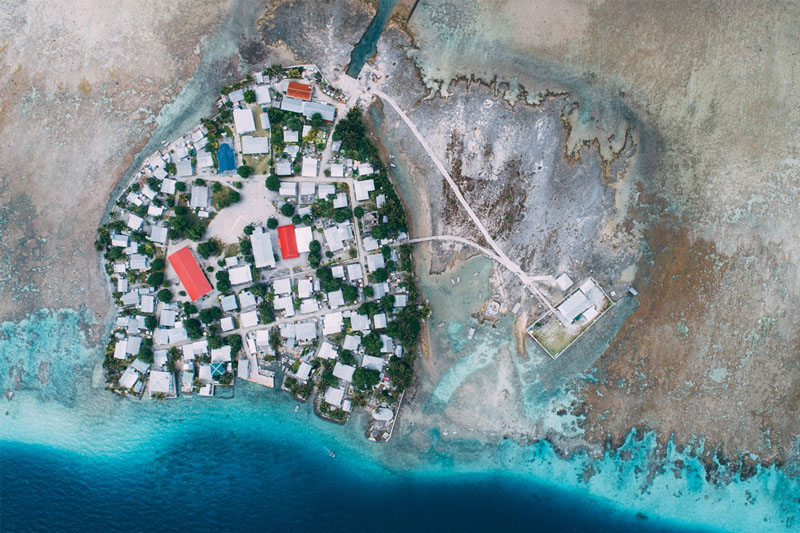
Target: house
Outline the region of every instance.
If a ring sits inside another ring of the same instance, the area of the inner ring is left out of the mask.
[[[313,290],[313,286],[312,281],[306,278],[303,278],[298,281],[297,285],[298,289],[298,297],[302,299],[309,298],[312,294]]]
[[[174,327],[176,320],[176,311],[171,309],[164,309],[161,313],[159,319],[159,324],[160,326],[169,328]]]
[[[284,129],[284,143],[299,143],[299,132],[295,130],[289,129]]]
[[[168,261],[178,276],[191,301],[194,301],[207,294],[212,290],[210,285],[204,274],[191,252],[190,248],[187,246],[169,256]]]
[[[256,305],[256,299],[254,295],[248,291],[239,292],[238,296],[240,308],[243,310],[247,309]]]
[[[339,178],[344,177],[344,165],[340,163],[333,163],[330,167],[330,173],[331,177]]]
[[[286,295],[291,294],[292,290],[290,278],[281,278],[273,281],[273,289],[276,295]]]
[[[344,247],[343,239],[340,231],[338,226],[332,226],[323,230],[323,234],[325,238],[327,245],[331,252],[336,252],[342,250]]]
[[[380,247],[378,241],[374,238],[372,236],[368,236],[363,239],[363,246],[366,252],[377,250]]]
[[[212,349],[210,355],[212,363],[219,362],[231,362],[232,358],[231,351],[231,346],[226,345],[219,348]]]
[[[190,207],[193,209],[206,209],[209,205],[209,189],[207,186],[193,185],[191,191]]]
[[[268,113],[262,112],[259,116],[260,123],[263,130],[268,131],[271,129],[271,122],[270,122]]]
[[[326,341],[323,341],[317,354],[317,358],[324,359],[334,359],[338,357],[338,354],[334,346],[330,343]]]
[[[370,331],[370,320],[367,315],[363,315],[356,313],[351,313],[350,320],[351,318],[351,329],[354,331],[359,331],[361,332]]]
[[[310,298],[301,300],[300,308],[300,313],[303,314],[313,313],[319,310],[319,305],[316,299]]]
[[[204,149],[197,151],[196,159],[198,168],[209,168],[213,167],[213,159],[211,153]]]
[[[112,233],[110,237],[111,237],[111,242],[112,246],[117,247],[127,248],[129,245],[129,237],[126,235]]]
[[[340,279],[344,279],[345,277],[345,273],[344,266],[342,265],[336,265],[331,268],[331,270],[333,278]]]
[[[230,312],[238,309],[238,305],[237,300],[235,295],[228,295],[221,298],[221,306],[223,311]]]
[[[343,344],[343,350],[355,351],[360,347],[361,337],[357,335],[346,335]]]
[[[129,287],[129,283],[127,279],[122,277],[117,280],[117,292],[123,293],[127,292]]]
[[[325,401],[332,406],[337,408],[341,407],[344,394],[344,388],[336,388],[330,387],[326,390],[325,397]]]
[[[279,246],[281,250],[282,258],[285,260],[299,257],[299,254],[297,245],[295,227],[291,224],[278,227]]]
[[[248,135],[241,137],[242,148],[242,152],[244,155],[267,154],[270,152],[270,142],[268,137],[256,137]]]
[[[280,161],[276,163],[275,168],[276,175],[281,176],[291,176],[293,173],[291,162],[287,161]]]
[[[312,228],[307,226],[302,227],[295,228],[295,236],[297,244],[297,249],[298,253],[308,253],[310,250],[310,243],[313,241]]]
[[[139,305],[140,301],[140,296],[138,291],[134,290],[129,292],[122,295],[120,299],[124,306],[134,306]]]
[[[244,89],[236,89],[238,90],[231,91],[228,95],[229,100],[233,103],[237,103],[242,101],[244,98]]]
[[[249,107],[244,109],[236,109],[233,111],[234,125],[236,132],[239,136],[249,133],[255,132],[256,130],[253,113]]]
[[[318,113],[325,122],[333,122],[335,117],[336,109],[335,107],[329,104],[318,102],[305,102],[303,105],[302,113],[307,119],[311,120],[314,115]]]
[[[192,166],[191,160],[187,159],[184,159],[176,161],[176,175],[179,177],[191,177],[194,173]]]
[[[356,199],[358,202],[369,200],[369,193],[375,190],[374,179],[366,179],[368,180],[358,181],[354,182],[354,191]]]
[[[380,339],[382,344],[381,353],[387,353],[391,354],[394,350],[394,344],[392,338],[386,335],[381,334]]]
[[[301,182],[299,185],[300,190],[299,191],[301,198],[306,197],[310,199],[315,195],[316,184],[312,182]]]
[[[238,285],[246,283],[252,282],[252,276],[251,269],[249,265],[242,265],[228,270],[231,285]]]
[[[337,194],[333,201],[333,206],[335,209],[344,208],[348,207],[348,202],[347,193],[342,192]]]
[[[254,91],[256,96],[256,100],[259,105],[265,105],[271,103],[271,97],[269,87],[265,85],[256,85]]]
[[[311,85],[295,81],[289,81],[287,89],[287,97],[306,101],[310,101],[312,96],[313,89]]]
[[[345,305],[345,303],[341,289],[339,290],[327,293],[328,306],[332,309],[334,309]]]
[[[281,296],[274,299],[273,305],[276,311],[283,311],[286,317],[291,317],[295,315],[295,312],[293,298],[290,296]]]
[[[312,128],[311,126],[307,124],[303,126],[302,130],[301,137],[305,139],[311,132]]]
[[[127,339],[119,339],[116,344],[113,355],[115,359],[127,359]]]
[[[142,218],[132,213],[128,213],[127,225],[130,229],[135,231],[139,229],[143,222]]]
[[[295,375],[299,379],[303,381],[309,380],[310,373],[312,369],[312,366],[306,362],[301,362],[301,363]]]
[[[373,316],[373,323],[375,329],[384,329],[387,325],[387,318],[385,313],[379,313]]]
[[[152,226],[150,230],[150,239],[151,241],[162,245],[166,243],[167,239],[168,229],[164,226]]]
[[[274,253],[272,245],[271,235],[258,226],[250,237],[252,247],[252,251],[254,259],[254,266],[257,268],[266,268],[264,267],[275,268],[275,263]]]
[[[168,175],[168,174],[163,167],[163,166],[160,165],[153,168],[152,173],[153,176],[158,179],[161,180],[165,179]]]
[[[317,159],[313,157],[303,157],[301,176],[306,177],[317,177]]]
[[[394,307],[397,308],[402,308],[407,306],[408,300],[408,296],[405,294],[399,294],[395,295],[395,300]]]
[[[126,201],[138,207],[139,206],[143,205],[143,201],[142,201],[140,196],[135,192],[130,192],[126,197]]]
[[[318,186],[317,192],[317,197],[320,199],[327,199],[331,195],[335,195],[336,191],[335,185],[331,184],[323,183]]]
[[[230,331],[234,329],[234,325],[233,318],[231,317],[225,317],[220,320],[221,331],[225,332]]]
[[[280,196],[295,197],[297,193],[297,182],[289,182],[283,181],[285,182],[281,182],[279,193]]]
[[[360,177],[368,176],[369,175],[373,174],[374,170],[370,163],[366,162],[358,165],[358,173]]]
[[[291,97],[287,96],[282,99],[280,108],[281,110],[296,113],[302,113],[303,109],[303,101],[296,98]]]
[[[248,311],[240,314],[240,324],[242,328],[247,328],[255,326],[259,323],[259,319],[257,311]]]
[[[132,270],[143,271],[148,269],[148,261],[147,256],[140,254],[134,254],[130,256],[129,263],[129,268]]]
[[[349,365],[345,365],[337,361],[332,372],[334,376],[347,382],[352,382],[355,367]]]
[[[150,368],[150,365],[141,360],[137,358],[129,365],[143,375],[147,373]]]
[[[296,324],[296,338],[298,342],[310,341],[316,339],[317,335],[316,324],[310,321],[308,322],[300,322]]]
[[[148,206],[147,212],[147,216],[154,217],[158,217],[162,215],[164,210],[162,207],[157,206],[153,204],[152,204]]]
[[[572,279],[566,274],[568,273],[563,273],[555,280],[561,290],[567,290],[573,283]]]
[[[347,265],[347,269],[348,279],[352,282],[358,281],[363,279],[363,274],[361,266],[359,263],[352,263]]]
[[[383,255],[379,253],[367,255],[367,267],[368,271],[373,272],[377,270],[385,267],[385,263]]]
[[[340,312],[335,312],[324,315],[323,320],[323,335],[333,335],[341,332],[343,328],[343,314]]]
[[[238,362],[237,373],[237,377],[240,379],[249,379],[250,373],[249,364],[250,360],[243,358]]]
[[[124,389],[131,389],[135,385],[138,380],[139,375],[130,365],[123,373],[119,380],[119,385]]]
[[[150,373],[149,386],[150,393],[156,393],[169,394],[174,389],[173,384],[173,375],[169,372],[152,370]]]

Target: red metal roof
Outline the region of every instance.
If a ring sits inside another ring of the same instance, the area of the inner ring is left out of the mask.
[[[294,225],[286,225],[277,228],[279,239],[279,244],[283,259],[291,259],[299,257],[298,248],[297,246],[295,229]]]
[[[211,286],[191,252],[190,248],[187,246],[169,256],[168,260],[180,279],[191,300],[194,301],[208,293],[212,290]]]
[[[312,87],[309,85],[300,82],[290,81],[288,85],[287,96],[304,100],[310,101],[312,93]]]

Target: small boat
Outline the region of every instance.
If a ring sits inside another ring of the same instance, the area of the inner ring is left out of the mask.
[[[394,159],[396,156],[392,154],[389,155],[390,159]]]
[[[335,453],[331,450],[327,448],[325,448],[331,458],[335,458]]]
[[[444,322],[440,322],[438,326],[438,328],[440,328],[444,326],[445,324]]]
[[[475,332],[475,328],[473,327],[474,328],[470,328],[468,334],[468,340],[472,340],[473,337]]]
[[[390,168],[396,168],[396,165],[394,163],[390,163]]]
[[[295,412],[296,414],[299,410],[299,405],[296,405],[295,408]]]

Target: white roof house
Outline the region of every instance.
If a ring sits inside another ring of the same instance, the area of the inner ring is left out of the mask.
[[[279,195],[282,196],[291,197],[296,196],[297,192],[297,182],[284,182],[286,181],[280,183]]]
[[[255,123],[253,113],[251,109],[247,108],[245,109],[235,109],[233,113],[234,123],[236,132],[239,136],[256,131]]]
[[[252,327],[258,324],[259,320],[258,317],[258,313],[255,311],[248,311],[240,314],[240,323],[241,327],[245,328]]]
[[[151,393],[169,393],[172,389],[172,375],[170,372],[158,371],[154,370],[150,372],[149,387]]]
[[[335,252],[343,249],[344,245],[342,235],[340,230],[338,226],[332,226],[334,227],[325,228],[323,232],[328,248],[333,252]]]
[[[160,244],[165,244],[167,240],[168,229],[163,226],[151,226],[150,239],[153,242]]]
[[[317,338],[316,324],[310,321],[308,322],[300,322],[296,324],[296,339],[299,341],[309,341]]]
[[[269,88],[269,86],[265,85],[257,85],[254,89],[256,96],[256,100],[259,105],[262,105],[271,103],[271,98]]]
[[[348,279],[351,281],[355,281],[363,279],[363,274],[361,266],[359,263],[352,263],[347,265],[347,269]]]
[[[140,271],[147,270],[148,264],[147,256],[140,254],[134,254],[130,256],[129,268],[132,270],[136,270]]]
[[[323,341],[317,354],[317,357],[321,359],[335,359],[338,355],[338,354],[334,346],[330,343],[326,341]]]
[[[333,335],[341,332],[343,328],[343,314],[340,312],[335,312],[324,315],[323,320],[323,335]]]
[[[234,103],[241,102],[244,98],[244,89],[236,89],[238,90],[231,91],[228,95],[229,100]]]
[[[355,351],[359,348],[361,341],[361,337],[357,335],[346,335],[343,344],[343,349],[351,351]]]
[[[385,263],[383,255],[379,253],[367,255],[367,268],[371,273],[378,269],[385,267]]]
[[[373,322],[375,329],[384,329],[387,325],[387,318],[385,313],[379,313],[373,316]]]
[[[301,197],[304,196],[312,196],[315,194],[316,184],[312,182],[300,182],[300,188],[299,193]]]
[[[327,293],[328,304],[330,308],[334,309],[346,305],[343,296],[342,289],[335,291]]]
[[[197,166],[200,168],[208,168],[213,167],[213,159],[211,153],[204,149],[197,152],[196,161],[197,159]]]
[[[264,112],[262,112],[259,116],[260,121],[262,129],[266,130],[270,130],[271,128],[271,122],[270,122],[268,113]]]
[[[247,309],[256,305],[256,299],[254,295],[248,291],[243,291],[238,293],[240,307],[242,310]]]
[[[307,226],[302,227],[295,227],[295,236],[297,247],[299,253],[305,253],[310,251],[310,244],[313,239],[312,228]]]
[[[332,276],[337,279],[344,279],[345,277],[345,273],[344,266],[342,265],[336,265],[331,268]]]
[[[343,208],[348,206],[348,197],[346,193],[342,192],[337,194],[333,201],[333,207],[336,209]]]
[[[111,234],[111,242],[112,246],[126,248],[129,246],[129,238],[127,235],[115,234]]]
[[[298,379],[305,381],[309,378],[311,370],[312,370],[312,366],[306,362],[301,362],[297,372],[295,374]]]
[[[138,379],[138,373],[130,365],[123,373],[119,380],[119,384],[122,388],[127,389],[132,388]]]
[[[344,177],[344,165],[340,163],[332,163],[330,166],[330,173],[331,177]]]
[[[281,104],[281,110],[298,113],[302,113],[304,101],[296,98],[286,96],[282,99]]]
[[[160,189],[161,192],[167,194],[174,194],[176,190],[175,186],[176,180],[168,178],[162,181]]]
[[[204,209],[208,207],[209,203],[209,190],[207,186],[193,185],[191,191],[191,196],[190,207],[194,209],[197,208]]]
[[[234,325],[233,318],[231,317],[223,317],[220,322],[221,328],[222,331],[225,332],[230,331],[234,329]]]
[[[301,299],[310,297],[313,291],[313,285],[312,281],[306,278],[303,278],[298,281],[297,285],[298,289],[298,295]]]
[[[127,292],[129,287],[129,283],[127,279],[122,277],[120,277],[117,281],[117,292],[123,293]]]
[[[287,295],[288,296],[281,296],[274,299],[273,305],[275,310],[284,312],[286,317],[291,317],[295,315],[294,303],[292,297]]]
[[[176,175],[179,177],[189,177],[193,175],[193,172],[191,160],[187,159],[182,159],[177,161],[176,162]]]
[[[306,314],[315,312],[319,310],[319,304],[316,299],[309,298],[301,300],[300,309],[301,314]]]
[[[369,199],[369,193],[375,190],[374,179],[366,179],[368,180],[358,181],[354,182],[354,190],[355,196],[357,201],[365,201]]]
[[[291,282],[290,278],[282,278],[273,281],[273,288],[276,295],[284,295],[291,294],[292,290]]]
[[[127,226],[134,231],[139,229],[143,222],[142,218],[132,213],[128,213]]]
[[[379,371],[382,371],[385,363],[384,359],[368,355],[364,355],[361,362],[361,366],[365,368]]]
[[[317,164],[318,162],[316,158],[307,156],[303,158],[302,167],[302,171],[301,175],[304,177],[317,177]]]
[[[366,176],[370,175],[374,172],[373,168],[371,164],[367,162],[358,165],[358,172],[359,176]]]
[[[160,180],[162,180],[167,177],[168,174],[163,167],[164,166],[156,166],[152,171],[152,175],[156,178]]]
[[[228,295],[221,298],[221,306],[224,311],[229,312],[237,309],[238,305],[237,300],[235,295]]]
[[[325,397],[325,401],[329,404],[337,408],[341,407],[344,394],[344,388],[336,388],[330,387],[326,390]]]
[[[567,273],[562,273],[556,280],[558,285],[561,290],[567,290],[573,283],[572,279],[568,275]]]
[[[334,376],[347,382],[352,382],[355,367],[349,365],[345,365],[337,361],[334,367],[333,374]]]
[[[258,227],[250,237],[254,261],[255,268],[266,268],[264,267],[274,268],[275,264],[274,251],[273,251],[271,235]]]
[[[291,162],[287,161],[280,161],[276,163],[276,175],[281,176],[289,176],[293,174],[293,170],[292,167]]]
[[[242,152],[244,155],[267,154],[270,152],[270,142],[268,137],[256,137],[247,135],[241,137],[242,147]]]
[[[351,329],[354,331],[368,331],[371,329],[370,324],[370,320],[368,316],[356,313],[352,313],[350,317],[351,321]]]
[[[228,270],[230,281],[232,285],[237,285],[252,282],[252,273],[249,265],[243,265],[241,266],[232,268]]]
[[[323,119],[328,122],[332,122],[334,120],[336,108],[332,105],[319,102],[307,101],[303,103],[302,113],[307,119],[311,119],[315,113],[319,113]]]
[[[380,247],[377,240],[371,236],[368,236],[363,239],[363,246],[366,251],[372,251],[376,250]]]
[[[164,309],[161,313],[159,319],[159,325],[165,327],[174,327],[176,320],[176,311],[171,309]]]
[[[211,350],[210,358],[211,356],[211,362],[229,362],[232,360],[231,351],[231,346],[227,345],[214,349]]]
[[[576,292],[559,305],[557,309],[561,319],[566,324],[570,324],[580,315],[592,307],[592,304],[581,291],[576,291]]]
[[[127,344],[127,339],[121,339],[116,342],[114,353],[114,358],[119,359],[127,359],[127,350],[126,352]]]
[[[149,204],[147,211],[147,215],[153,217],[158,217],[162,215],[164,210],[164,208],[151,204],[150,206]]]
[[[326,183],[320,183],[317,191],[317,195],[319,199],[327,199],[329,195],[333,195],[336,194],[336,188],[334,184]]]
[[[299,143],[299,132],[295,130],[289,129],[284,129],[284,142],[289,143]]]

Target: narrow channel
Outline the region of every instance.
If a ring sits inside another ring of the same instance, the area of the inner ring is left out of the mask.
[[[379,0],[379,2],[376,14],[362,37],[356,45],[350,55],[351,60],[347,70],[346,74],[353,78],[358,77],[364,65],[377,51],[377,42],[384,28],[388,21],[397,0]]]

